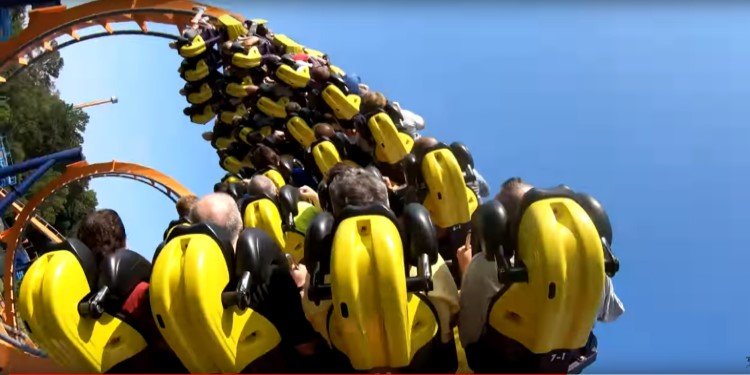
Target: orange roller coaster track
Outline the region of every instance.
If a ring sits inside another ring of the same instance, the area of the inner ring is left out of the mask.
[[[76,42],[85,39],[79,35],[77,31],[96,26],[103,27],[108,35],[115,35],[119,33],[111,28],[114,23],[135,22],[139,27],[143,35],[156,35],[148,30],[147,22],[175,25],[179,29],[190,23],[195,14],[195,9],[202,6],[205,17],[216,18],[229,13],[238,20],[245,20],[242,16],[234,14],[226,10],[185,0],[107,0],[87,3],[71,8],[61,6],[39,9],[30,13],[29,27],[9,41],[0,43],[0,82],[3,82],[19,68],[28,65],[30,52],[37,47],[43,47],[46,53],[56,48],[52,42],[63,35],[70,35]]]
[[[113,177],[119,177],[130,178],[145,183],[161,192],[175,202],[179,197],[192,194],[189,190],[177,181],[159,171],[137,164],[114,161],[103,163],[92,164],[82,161],[67,166],[65,172],[59,177],[49,183],[31,198],[17,217],[16,222],[11,228],[0,234],[0,239],[6,244],[6,254],[4,268],[5,272],[3,281],[4,285],[5,317],[5,323],[16,328],[13,288],[13,272],[15,251],[23,237],[27,222],[32,218],[37,208],[43,203],[46,198],[58,190],[75,181],[88,178]]]

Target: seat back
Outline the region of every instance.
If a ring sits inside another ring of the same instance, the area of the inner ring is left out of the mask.
[[[281,248],[285,248],[285,238],[282,226],[282,220],[280,211],[275,198],[263,195],[248,197],[242,200],[240,204],[241,212],[243,216],[243,223],[246,228],[258,228],[264,231],[275,240]]]
[[[287,130],[297,142],[301,145],[304,150],[310,147],[315,140],[315,135],[313,130],[308,124],[305,120],[298,116],[294,116],[288,120],[286,126]]]
[[[601,238],[594,223],[572,194],[545,195],[532,193],[528,195],[521,207],[526,207],[517,228],[510,228],[516,240],[515,247],[515,262],[525,268],[528,281],[511,283],[498,295],[489,312],[489,325],[503,335],[520,343],[533,353],[542,354],[557,350],[574,350],[584,346],[592,329],[603,294],[605,279],[605,266],[604,251]]]
[[[409,135],[399,132],[389,115],[384,112],[379,112],[368,119],[368,126],[373,138],[375,145],[375,158],[380,162],[384,162],[390,164],[395,164],[401,161],[412,149],[414,145],[414,141]]]
[[[478,199],[472,190],[467,187],[461,168],[455,156],[448,147],[442,146],[426,153],[421,160],[421,172],[422,178],[427,188],[427,194],[424,200],[424,206],[430,211],[433,222],[439,227],[447,228],[470,222],[471,216],[478,206]]]
[[[394,214],[382,205],[364,208],[346,208],[332,238],[330,253],[323,251],[310,257],[313,261],[326,262],[330,259],[330,287],[332,307],[328,320],[328,338],[333,347],[344,354],[355,370],[369,370],[379,368],[403,368],[409,366],[416,353],[434,339],[438,333],[438,320],[429,302],[416,293],[409,293],[406,271],[407,267],[402,239]],[[313,235],[310,241],[315,241],[318,236]]]
[[[156,260],[151,278],[151,303],[153,313],[160,331],[168,343],[191,373],[238,373],[251,363],[270,351],[280,343],[280,336],[269,320],[250,308],[242,310],[235,305],[227,306],[222,302],[222,293],[234,289],[236,282],[234,257],[232,247],[226,240],[226,236],[218,229],[206,224],[199,224],[184,228],[178,228],[171,234]]]
[[[330,84],[322,91],[321,95],[323,99],[333,111],[336,118],[343,120],[350,120],[359,113],[361,102],[361,96],[354,94],[347,94],[334,84]]]
[[[80,241],[70,240],[56,245],[56,249],[44,254],[36,260],[27,271],[20,288],[18,308],[21,319],[25,322],[34,341],[49,354],[52,359],[70,372],[103,373],[132,357],[146,348],[147,344],[141,334],[118,318],[106,312],[96,319],[83,317],[79,312],[79,303],[91,294],[95,283],[97,270],[93,255]]]
[[[323,177],[327,176],[329,170],[335,165],[341,162],[342,159],[337,148],[333,142],[325,138],[314,143],[311,147],[311,153],[315,164],[319,172]]]

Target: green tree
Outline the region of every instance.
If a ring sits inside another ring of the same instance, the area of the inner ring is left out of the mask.
[[[83,141],[83,134],[89,119],[86,113],[61,99],[55,90],[54,81],[59,75],[65,62],[57,51],[47,54],[3,85],[0,85],[0,96],[6,99],[4,105],[0,105],[0,133],[7,137],[13,158],[17,162],[80,146]],[[97,206],[96,192],[89,190],[88,181],[78,181],[58,191],[47,199],[37,213],[64,234],[68,234],[77,222]],[[26,195],[27,199],[63,172],[65,166],[57,166],[46,174]],[[16,12],[14,19],[15,30],[20,31],[20,12]]]

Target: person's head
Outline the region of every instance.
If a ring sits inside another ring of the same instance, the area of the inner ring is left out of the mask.
[[[369,114],[376,111],[384,109],[387,103],[387,100],[383,94],[379,92],[375,91],[369,91],[362,94],[361,109],[361,113],[365,114]]]
[[[252,162],[256,169],[261,169],[271,167],[277,167],[279,163],[279,156],[272,148],[267,146],[263,144],[259,144],[252,154]]]
[[[317,123],[313,128],[314,134],[316,139],[320,139],[326,137],[332,139],[335,134],[334,128],[330,124],[324,123]]]
[[[197,202],[198,198],[194,195],[188,195],[178,199],[176,203],[176,208],[179,218],[186,218],[188,217],[193,206]]]
[[[234,247],[243,228],[242,219],[237,205],[235,201],[230,195],[223,193],[212,193],[198,200],[190,212],[190,221],[194,223],[205,223],[214,225],[222,229],[230,236],[230,241]]]
[[[278,193],[278,188],[271,179],[264,175],[257,174],[253,176],[249,181],[247,185],[247,189],[248,193],[252,196],[267,195],[275,197]]]
[[[415,155],[423,155],[430,149],[438,145],[439,141],[436,138],[423,136],[418,139],[414,140],[414,145],[412,151]]]
[[[317,65],[310,69],[310,75],[313,80],[320,83],[326,82],[331,78],[331,73],[329,67],[322,65]]]
[[[501,203],[502,203],[511,221],[514,222],[518,220],[521,201],[526,192],[533,188],[533,186],[525,182],[519,177],[513,177],[503,182],[500,192],[496,195],[495,199]]]
[[[77,233],[78,239],[86,245],[95,255],[98,262],[102,257],[126,246],[126,234],[123,222],[115,210],[107,209],[102,209],[89,214],[83,220],[80,224]]]
[[[373,204],[378,203],[388,206],[388,191],[384,182],[374,174],[367,170],[362,168],[350,168],[342,171],[333,178],[329,186],[329,192],[333,214],[338,215],[342,209],[348,206],[367,206]]]

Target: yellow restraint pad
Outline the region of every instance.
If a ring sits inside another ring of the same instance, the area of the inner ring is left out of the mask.
[[[395,164],[401,161],[410,152],[414,145],[413,139],[406,134],[399,132],[390,117],[385,113],[381,112],[371,117],[368,121],[368,125],[376,144],[375,147],[375,156],[378,161],[390,164]]]
[[[281,215],[277,206],[274,202],[266,198],[262,198],[249,203],[245,208],[243,214],[243,223],[246,228],[257,228],[266,232],[283,250],[285,247],[285,236],[282,227]]]
[[[532,352],[540,354],[560,349],[576,349],[585,346],[602,299],[605,279],[603,251],[600,238],[594,224],[584,210],[572,200],[567,198],[551,198],[535,202],[524,213],[519,229],[518,254],[528,269],[529,283],[514,283],[497,301],[491,309],[489,320],[490,325],[504,335],[519,342]]]
[[[434,224],[442,228],[448,228],[453,226],[470,222],[471,216],[478,206],[477,196],[466,185],[461,168],[452,152],[448,149],[439,149],[426,154],[421,165],[423,177],[429,190],[423,205],[428,209]]]
[[[91,291],[82,267],[72,252],[61,250],[47,253],[36,260],[28,270],[21,285],[18,306],[20,317],[31,327],[33,340],[48,353],[50,357],[68,371],[82,373],[104,373],[116,365],[142,351],[146,346],[146,342],[137,331],[119,319],[107,314],[96,320],[81,317],[77,309],[78,303]]]
[[[388,218],[376,215],[348,218],[339,225],[335,235],[331,258],[331,280],[333,300],[333,310],[328,324],[331,343],[348,357],[355,369],[362,370],[382,367],[399,368],[409,365],[414,354],[433,339],[438,332],[437,319],[429,306],[417,296],[406,292],[406,276],[403,250],[398,230]],[[346,312],[341,310],[346,305]]]
[[[151,280],[151,304],[155,319],[164,323],[159,329],[168,343],[191,373],[238,373],[252,362],[270,351],[280,343],[280,335],[270,321],[251,309],[240,311],[237,307],[223,308],[220,296],[229,281],[229,270],[219,245],[206,234],[187,234],[172,239],[165,246],[155,262]]]

